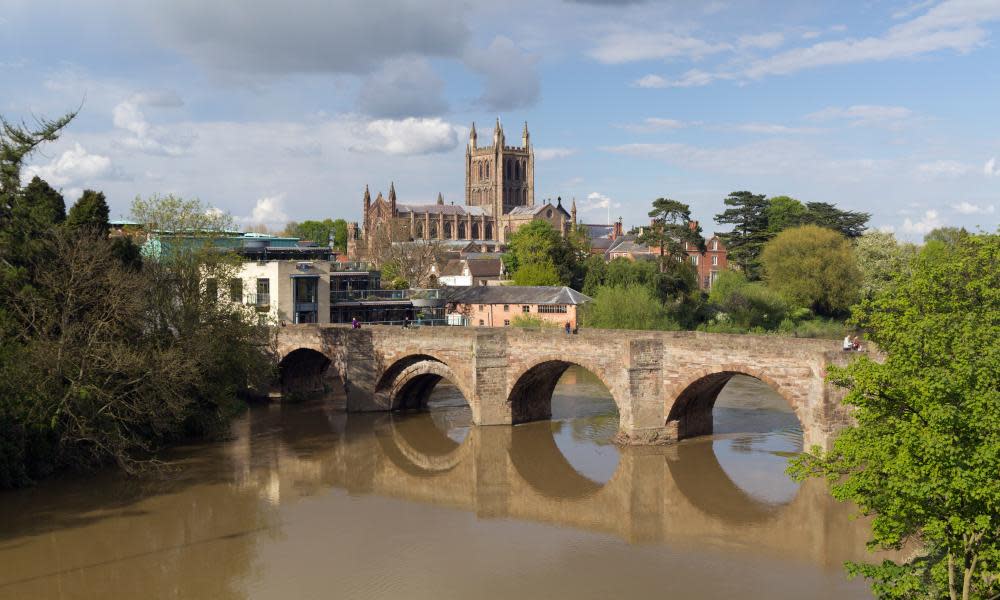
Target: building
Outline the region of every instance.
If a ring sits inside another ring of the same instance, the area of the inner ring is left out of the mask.
[[[430,268],[439,285],[454,287],[462,287],[486,285],[496,285],[506,279],[507,274],[503,262],[499,256],[485,256],[479,255],[475,257],[457,258],[449,259],[439,268],[435,265]]]
[[[701,251],[697,245],[685,242],[685,250],[689,260],[696,271],[699,287],[703,290],[709,291],[720,273],[728,269],[727,250],[718,234],[714,234],[705,241],[705,252]],[[614,239],[605,252],[605,257],[608,261],[620,258],[625,258],[630,260],[645,259],[657,259],[659,255],[659,248],[645,245],[635,240],[637,236],[625,235]],[[693,228],[697,228],[699,222],[693,221],[689,224]]]
[[[544,219],[559,231],[568,232],[574,218],[561,206],[561,199],[554,205],[549,202],[535,203],[534,188],[534,152],[526,122],[523,130],[521,146],[508,146],[499,118],[494,129],[492,144],[480,147],[474,122],[465,154],[465,193],[464,206],[446,202],[440,192],[435,202],[423,203],[399,203],[393,182],[386,197],[380,191],[373,201],[367,185],[363,197],[361,224],[351,223],[348,228],[348,255],[353,259],[370,258],[376,245],[423,240],[493,242],[497,251],[519,227],[534,220]]]
[[[578,324],[578,307],[592,299],[568,287],[548,286],[478,286],[456,291],[447,300],[448,323],[453,324],[486,327],[509,327],[518,316],[536,318],[561,327],[568,323],[575,329]]]

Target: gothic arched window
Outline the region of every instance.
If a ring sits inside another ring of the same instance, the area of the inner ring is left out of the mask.
[[[483,172],[484,174],[483,168],[483,164],[484,163],[481,162],[477,163],[478,167],[478,179],[481,180],[483,179]]]
[[[485,165],[485,169],[486,179],[488,180],[490,177],[490,163],[486,161]]]
[[[514,177],[516,180],[520,180],[521,178],[520,161],[516,161],[514,164]]]

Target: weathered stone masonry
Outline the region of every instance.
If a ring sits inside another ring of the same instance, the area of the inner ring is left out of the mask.
[[[457,386],[469,402],[476,425],[506,425],[550,418],[551,394],[559,378],[569,366],[576,364],[599,376],[613,397],[620,415],[619,443],[630,444],[662,443],[712,432],[711,410],[720,390],[734,374],[745,374],[766,382],[788,401],[803,426],[805,446],[829,447],[834,433],[850,422],[850,414],[839,401],[843,393],[822,381],[828,364],[845,361],[836,341],[680,332],[586,330],[575,336],[558,331],[531,331],[516,329],[366,327],[358,330],[335,326],[298,325],[281,328],[277,341],[286,385],[293,385],[293,379],[316,382],[315,368],[328,367],[345,385],[348,411],[386,411],[424,406],[435,384],[444,377]]]

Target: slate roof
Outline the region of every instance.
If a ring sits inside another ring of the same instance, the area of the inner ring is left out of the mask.
[[[610,239],[614,231],[614,225],[596,224],[582,224],[586,231],[587,235],[592,241],[596,241],[598,239],[605,238]]]
[[[397,204],[397,212],[401,215],[412,213],[421,215],[428,213],[434,215],[443,214],[447,216],[454,215],[464,216],[468,215],[477,216],[489,215],[482,206],[470,206],[446,204],[435,204],[418,205],[414,204]]]
[[[517,206],[511,209],[508,214],[516,216],[521,215],[533,216],[537,215],[547,208],[551,208],[562,212],[564,215],[569,216],[569,213],[560,205],[542,203],[531,206]]]
[[[490,258],[488,259],[468,259],[467,262],[470,272],[473,277],[500,277],[502,269],[502,261],[498,258]]]
[[[565,286],[476,286],[456,290],[449,298],[450,302],[469,304],[508,304],[579,305],[589,302],[591,298],[577,291]]]

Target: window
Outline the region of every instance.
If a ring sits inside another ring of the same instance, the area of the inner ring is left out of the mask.
[[[712,258],[712,263],[711,261],[712,266],[718,266],[718,257],[717,255],[713,255]]]
[[[214,302],[218,299],[218,283],[217,279],[213,278],[207,278],[205,285],[205,292],[206,296],[209,301]]]
[[[229,282],[229,294],[231,302],[242,303],[243,301],[243,280],[238,278],[232,278]]]
[[[695,254],[690,256],[691,264],[695,266],[699,266],[699,255]]]
[[[539,305],[538,310],[539,313],[547,313],[551,314],[556,313],[564,314],[567,313],[567,305]]]
[[[510,325],[510,321],[505,319],[504,321],[504,325],[505,327]]]
[[[503,311],[505,312],[509,312],[509,306],[508,304],[504,304],[503,307]]]
[[[711,246],[711,250],[716,251],[718,250],[718,240],[713,238]]]
[[[478,309],[481,311],[485,309],[484,305],[483,304],[479,304],[481,305],[478,305]]]
[[[479,323],[478,321],[479,326],[484,326],[484,321],[483,319],[479,319]]]
[[[270,288],[268,278],[257,278],[257,289],[256,306],[270,306],[270,296],[269,292]]]
[[[530,305],[522,305],[522,313],[530,313]]]

